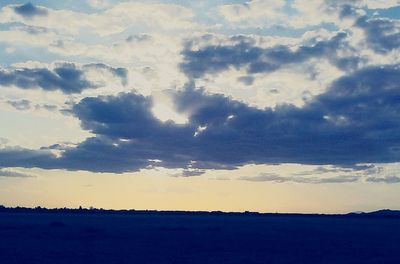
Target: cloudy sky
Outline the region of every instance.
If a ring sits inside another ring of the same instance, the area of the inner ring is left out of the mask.
[[[34,1],[2,0],[0,7],[0,203],[10,206],[76,207],[80,205],[110,208],[286,212],[318,212],[331,213],[386,208],[399,209],[400,199],[400,0],[255,0],[251,1],[231,0],[190,1],[176,0],[64,0],[40,0]]]

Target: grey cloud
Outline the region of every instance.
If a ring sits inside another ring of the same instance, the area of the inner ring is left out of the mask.
[[[152,40],[152,36],[147,34],[140,34],[138,35],[134,35],[130,36],[127,38],[126,39],[127,42],[141,42],[145,41]]]
[[[182,174],[184,177],[199,176],[205,173],[205,170],[184,170]]]
[[[46,68],[28,69],[28,68],[9,71],[1,70],[0,73],[0,85],[7,86],[14,85],[23,89],[30,89],[38,87],[49,91],[60,90],[65,93],[79,93],[88,88],[96,88],[90,82],[83,78],[83,73],[72,64],[64,64],[59,66],[58,66],[52,71]]]
[[[8,139],[1,137],[0,138],[0,146],[8,143],[10,141]]]
[[[300,172],[293,174],[296,175],[302,176],[309,175],[314,175],[330,173],[355,173],[365,175],[375,174],[381,172],[384,168],[373,165],[360,165],[356,164],[358,165],[330,166],[319,166],[313,170]]]
[[[54,112],[59,108],[55,105],[48,104],[45,104],[41,105],[36,105],[40,108],[47,109],[45,110],[52,112]]]
[[[259,182],[274,182],[278,183],[291,182],[295,183],[316,184],[321,184],[344,183],[350,183],[357,182],[360,178],[356,176],[339,176],[323,178],[319,177],[307,177],[291,176],[285,177],[287,176],[280,176],[276,174],[270,173],[266,173],[258,176],[247,177],[247,176],[238,178],[241,180]]]
[[[376,183],[385,183],[389,184],[400,183],[400,177],[394,176],[387,176],[383,177],[370,177],[366,179],[367,182]]]
[[[356,26],[363,29],[365,33],[367,43],[375,52],[384,54],[396,49],[400,48],[400,25],[399,21],[393,20],[386,18],[368,18],[366,15],[357,19]]]
[[[7,100],[6,103],[10,105],[16,109],[22,111],[30,110],[33,109],[37,110],[44,109],[51,112],[55,112],[58,108],[58,106],[49,104],[34,104],[29,100],[25,99],[22,99],[18,100]]]
[[[21,100],[8,100],[7,103],[13,107],[18,110],[28,110],[32,108],[31,102],[29,100],[23,99]]]
[[[30,168],[37,167],[47,169],[59,168],[56,163],[56,159],[55,155],[48,151],[36,150],[32,150],[21,148],[9,147],[7,148],[0,149],[0,167],[21,167]]]
[[[32,35],[37,35],[44,34],[50,32],[50,31],[48,28],[44,27],[34,26],[23,24],[14,24],[10,26],[10,29],[20,31],[22,31]]]
[[[243,176],[238,179],[241,180],[257,182],[277,182],[281,183],[285,182],[290,181],[288,177],[284,177],[274,173],[266,173],[256,176]]]
[[[254,80],[254,77],[250,76],[242,76],[238,78],[238,81],[244,83],[242,84],[248,85],[248,86],[253,84]]]
[[[8,177],[25,178],[29,178],[34,177],[34,176],[27,174],[19,172],[12,171],[8,170],[0,169],[0,178],[3,177]]]
[[[197,169],[186,169],[181,172],[183,173],[176,173],[170,176],[177,177],[190,177],[203,175],[205,172],[205,170]]]
[[[356,69],[361,60],[358,56],[348,57],[339,57],[336,52],[340,49],[350,49],[346,41],[347,33],[340,32],[329,40],[317,41],[313,44],[308,46],[304,45],[293,51],[288,46],[282,45],[278,45],[271,48],[262,48],[255,45],[252,39],[241,36],[230,38],[235,44],[225,45],[211,45],[203,47],[199,49],[193,49],[191,41],[187,43],[182,53],[184,59],[180,66],[181,70],[190,78],[198,78],[202,77],[206,74],[214,74],[233,68],[240,69],[245,68],[248,74],[262,73],[266,73],[275,71],[286,65],[304,62],[312,58],[325,58],[338,67],[345,70]]]
[[[63,151],[74,147],[78,144],[70,142],[69,142],[62,142],[54,144],[53,144],[49,146],[44,146],[39,149],[41,150],[58,150]]]
[[[89,69],[98,69],[105,70],[111,73],[115,76],[120,78],[121,80],[121,82],[124,86],[127,85],[128,79],[127,81],[128,70],[124,68],[114,68],[108,65],[101,63],[90,63],[92,64],[87,64],[83,66],[83,67],[84,70]]]
[[[14,85],[23,89],[33,89],[37,87],[47,91],[52,91],[59,90],[66,94],[79,93],[86,89],[97,88],[97,86],[89,81],[84,76],[85,70],[92,68],[99,68],[104,69],[121,78],[122,82],[126,84],[126,69],[119,68],[115,68],[102,64],[89,64],[85,65],[81,68],[78,68],[74,63],[63,63],[58,65],[52,70],[45,68],[30,68],[14,69],[10,70],[0,69],[0,85],[5,86],[9,86]]]
[[[358,181],[359,180],[359,176],[335,176],[333,177],[321,178],[313,182],[309,182],[312,183],[349,183],[353,183]]]
[[[365,5],[363,6],[362,0],[325,0],[324,2],[326,12],[331,13],[338,14],[341,19],[350,17],[355,18],[365,14],[365,10],[364,9]]]
[[[48,13],[46,9],[41,7],[38,7],[29,2],[23,5],[15,6],[14,9],[15,13],[16,13],[24,17],[31,18],[37,16],[46,16]]]
[[[345,5],[341,5],[339,15],[340,18],[353,17],[355,17],[359,15],[359,9],[353,6],[354,5],[347,4],[343,4]]]

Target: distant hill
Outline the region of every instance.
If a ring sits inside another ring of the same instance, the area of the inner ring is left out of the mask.
[[[354,215],[361,216],[367,216],[386,217],[400,217],[400,210],[395,210],[385,209],[381,209],[383,210],[379,210],[370,212],[359,212],[361,211],[356,212],[352,212],[347,215],[349,215],[356,216]]]

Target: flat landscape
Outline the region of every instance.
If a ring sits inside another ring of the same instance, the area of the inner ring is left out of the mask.
[[[87,212],[37,212],[33,210],[22,212],[8,210],[0,213],[0,264],[15,263],[211,263],[233,263],[237,264],[278,263],[400,263],[400,218],[396,216],[374,215],[324,215],[244,214],[167,212],[135,212],[131,213]]]

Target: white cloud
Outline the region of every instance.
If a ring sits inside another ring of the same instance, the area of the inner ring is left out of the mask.
[[[198,86],[203,86],[208,91],[212,93],[221,93],[228,95],[237,100],[243,101],[258,108],[273,107],[286,103],[295,105],[299,107],[303,106],[309,99],[322,93],[327,89],[329,84],[335,79],[345,74],[325,60],[315,60],[297,65],[289,66],[281,70],[265,74],[255,74],[253,83],[250,86],[237,80],[241,77],[246,76],[245,70],[230,69],[215,76],[209,76],[197,81]]]
[[[108,8],[112,5],[111,4],[108,0],[87,0],[88,4],[93,7],[95,8],[102,9]]]
[[[7,30],[0,30],[0,41],[4,43],[14,44],[20,43],[24,43],[34,45],[45,46],[49,46],[57,39],[57,35],[53,32],[45,30],[41,31],[33,32],[33,28],[29,27],[18,26]],[[15,46],[11,48],[15,50]]]
[[[285,5],[285,1],[265,0],[253,0],[242,4],[233,4],[223,5],[219,7],[219,10],[226,20],[230,21],[237,22],[249,19],[255,19],[260,17],[277,18],[278,16],[282,17],[283,13],[278,11]]]
[[[302,1],[304,0],[295,0],[287,3],[292,8],[297,11],[293,13],[289,13],[285,8],[286,1],[260,0],[254,0],[239,4],[230,4],[219,6],[219,12],[227,21],[231,22],[240,23],[240,27],[252,27],[265,28],[274,24],[278,24],[284,26],[294,28],[301,28],[318,25],[322,23],[332,23],[337,25],[341,28],[351,26],[354,22],[354,18],[350,17],[343,17],[339,19],[340,7],[343,4],[348,4],[354,7],[359,16],[365,14],[364,8],[375,9],[381,8],[383,9],[398,6],[400,5],[400,0],[360,0],[350,1],[316,0]]]
[[[360,5],[364,5],[371,9],[385,9],[393,7],[400,5],[400,1],[398,0],[362,0]]]
[[[177,34],[173,35],[163,34],[138,34],[110,43],[101,42],[92,44],[80,42],[67,35],[62,35],[53,31],[48,30],[37,34],[33,34],[25,27],[17,27],[4,31],[0,31],[0,40],[10,45],[23,44],[22,46],[34,46],[45,47],[52,53],[59,54],[66,57],[75,56],[82,58],[83,61],[100,61],[112,65],[128,68],[129,70],[128,80],[130,85],[130,89],[134,88],[145,94],[150,94],[154,90],[162,90],[182,86],[186,80],[182,72],[179,71],[178,65],[181,60],[181,53],[183,38],[191,35],[189,34]],[[97,89],[94,91],[87,91],[93,95],[97,93],[109,93],[121,91],[121,89],[126,90],[124,87],[112,85],[107,82],[107,88]],[[27,67],[33,63],[32,61],[21,64],[16,64],[13,66],[23,67]],[[35,66],[39,67],[38,62],[35,62]]]
[[[335,24],[341,28],[351,26],[354,22],[354,18],[343,18],[339,19],[339,5],[343,2],[320,0],[312,0],[306,1],[298,0],[294,0],[291,5],[292,8],[296,9],[296,14],[290,17],[287,22],[287,25],[294,28],[301,28],[309,26],[318,25],[322,23],[330,23]]]
[[[123,32],[127,29],[133,27],[151,29],[159,31],[165,30],[172,31],[183,29],[190,29],[196,25],[192,22],[193,11],[182,6],[171,4],[149,4],[138,2],[126,2],[117,4],[102,12],[92,14],[67,10],[58,10],[41,7],[47,14],[42,16],[26,17],[22,16],[14,11],[15,5],[6,6],[1,9],[0,14],[0,23],[4,23],[21,22],[27,25],[52,29],[65,33],[77,35],[84,29],[90,29],[102,36]]]

